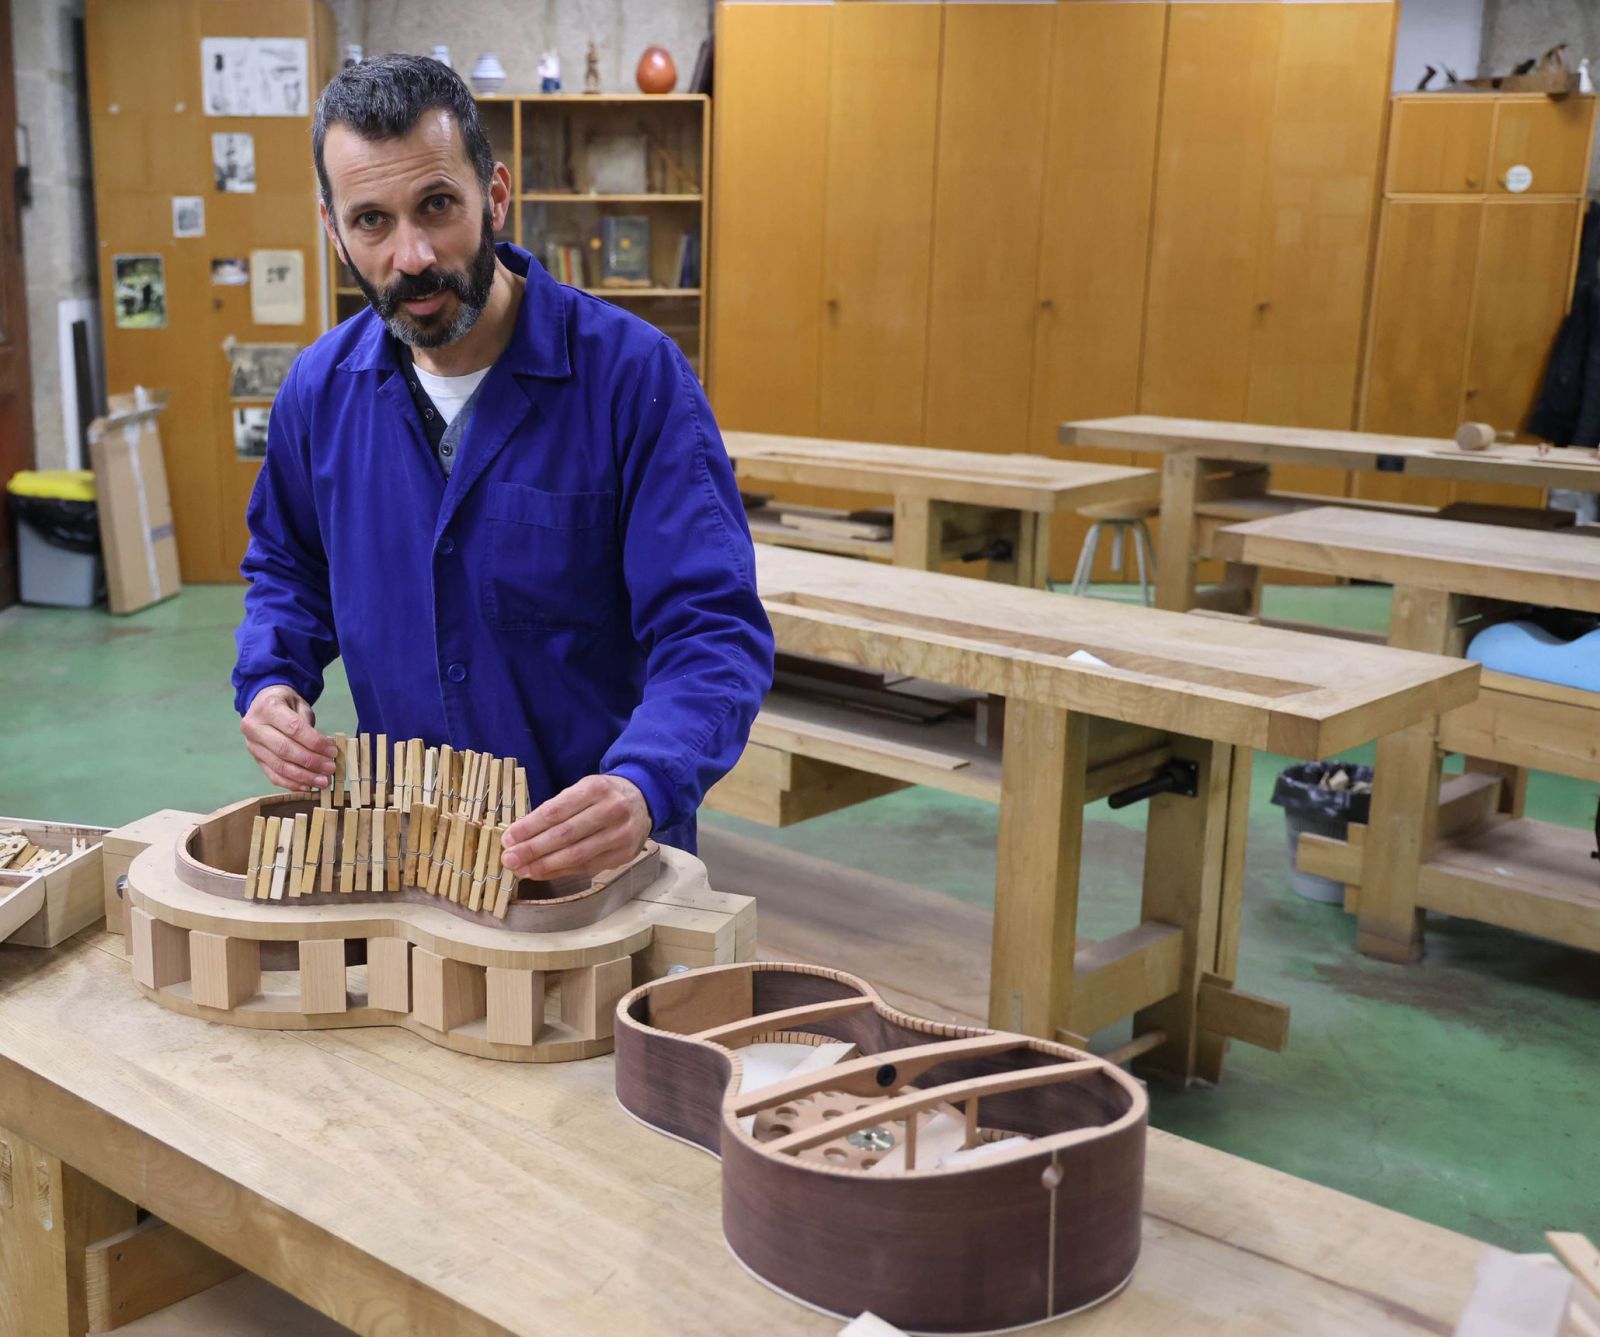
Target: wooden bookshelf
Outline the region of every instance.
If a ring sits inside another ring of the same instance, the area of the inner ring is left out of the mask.
[[[702,94],[643,95],[497,94],[476,99],[497,159],[505,163],[512,176],[513,205],[498,240],[516,241],[545,264],[548,244],[577,246],[585,259],[582,290],[620,305],[671,335],[703,380],[706,343],[707,238],[709,233],[710,99]],[[610,287],[601,280],[600,220],[616,215],[639,215],[650,220],[650,286]],[[330,247],[329,323],[337,323],[364,308],[364,298]],[[621,161],[631,152],[635,177],[642,156],[642,190],[594,189],[596,178],[629,170]],[[698,283],[681,284],[681,255],[685,234],[698,231]]]

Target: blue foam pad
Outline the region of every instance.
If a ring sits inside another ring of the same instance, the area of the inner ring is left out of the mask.
[[[1523,620],[1496,624],[1479,633],[1467,647],[1467,657],[1480,663],[1486,668],[1504,673],[1592,691],[1600,692],[1600,628],[1572,641],[1563,641],[1537,625]]]

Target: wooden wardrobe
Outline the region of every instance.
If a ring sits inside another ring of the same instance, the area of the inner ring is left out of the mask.
[[[711,301],[709,390],[724,427],[1059,456],[1055,430],[1063,419],[1142,411],[1330,426],[1353,426],[1394,21],[1392,4],[1094,0],[1022,4],[853,2],[833,4],[719,4],[713,227],[718,273]],[[1085,526],[1057,522],[1054,569],[1070,570]],[[1127,463],[1128,454],[1084,451],[1086,457]]]
[[[1394,98],[1370,316],[1368,358],[1359,425],[1365,430],[1449,437],[1463,420],[1482,421],[1519,434],[1539,392],[1548,355],[1570,299],[1587,186],[1596,99],[1590,94],[1554,99],[1541,94],[1407,94]],[[1538,490],[1368,475],[1358,480],[1358,495],[1438,506],[1457,500],[1539,504]]]

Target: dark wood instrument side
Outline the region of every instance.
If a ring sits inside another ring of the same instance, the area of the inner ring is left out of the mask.
[[[621,1106],[643,1122],[720,1155],[723,1095],[733,1077],[733,1059],[727,1051],[666,1033],[628,1025],[620,1018],[614,1036],[616,1056],[616,1093]],[[648,999],[635,992],[618,1005],[623,1015],[646,1025],[640,1014],[648,1013]]]
[[[845,1317],[869,1310],[900,1328],[922,1332],[992,1331],[1070,1312],[1109,1296],[1128,1279],[1140,1248],[1145,1122],[1142,1117],[1102,1139],[966,1172],[876,1178],[868,1173],[824,1173],[801,1161],[764,1154],[755,1144],[730,1136],[724,1140],[723,1225],[729,1245],[756,1274],[800,1299]],[[1054,1162],[1062,1172],[1058,1187],[1049,1190],[1044,1175]]]

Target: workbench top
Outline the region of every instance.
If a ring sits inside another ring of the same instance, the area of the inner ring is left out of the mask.
[[[972,505],[1049,514],[1092,504],[1157,499],[1160,477],[1154,470],[1078,461],[1055,460],[1039,455],[966,452],[930,448],[729,431],[723,434],[724,444],[741,478],[866,490]]]
[[[537,1067],[456,1055],[394,1028],[289,1033],[218,1027],[154,1007],[135,988],[118,939],[92,929],[50,953],[0,945],[0,1123],[355,1330],[372,1334],[588,1333],[827,1334],[842,1326],[773,1293],[740,1269],[721,1240],[718,1162],[629,1120],[614,1102],[611,1059]],[[1488,1245],[1174,1137],[1150,1133],[1143,1257],[1127,1291],[1096,1310],[1035,1329],[1044,1332],[1410,1333],[1451,1331]]]
[[[758,584],[781,649],[875,667],[1195,737],[1312,759],[1326,757],[1475,699],[1478,667],[1464,661],[1209,617],[1007,586],[763,545],[756,549]],[[1084,650],[1103,663],[1068,660]]]
[[[1189,453],[1227,461],[1295,464],[1458,480],[1525,484],[1540,487],[1600,491],[1600,465],[1592,448],[1556,448],[1542,455],[1534,445],[1497,444],[1483,451],[1461,451],[1453,440],[1340,430],[1253,424],[1147,415],[1126,416],[1064,422],[1057,431],[1061,444],[1166,453]]]

